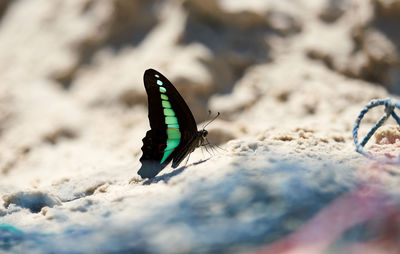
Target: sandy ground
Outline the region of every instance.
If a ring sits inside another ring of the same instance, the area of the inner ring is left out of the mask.
[[[395,97],[400,91],[399,30],[400,0],[317,0],[276,1],[268,0],[148,0],[68,0],[2,0],[0,4],[0,199],[0,253],[90,253],[236,253],[240,252],[275,253],[382,253],[400,253],[400,168],[372,162],[356,152],[352,137],[352,128],[359,112],[371,99]],[[175,169],[168,167],[152,180],[143,180],[137,175],[143,137],[148,129],[147,98],[142,79],[144,70],[155,68],[169,78],[185,99],[197,120],[199,128],[209,119],[208,110],[222,115],[207,127],[210,142],[221,147],[213,150],[197,149],[186,163]],[[379,131],[366,147],[387,157],[390,152],[397,153],[400,137],[398,128],[388,127]],[[359,137],[363,136],[383,114],[383,108],[373,110],[363,119]]]

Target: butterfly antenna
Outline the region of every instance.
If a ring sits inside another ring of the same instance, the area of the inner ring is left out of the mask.
[[[211,110],[208,110],[208,112],[207,121],[209,119],[211,114]],[[205,122],[202,127],[203,130],[206,124]]]
[[[220,116],[220,112],[217,112],[217,115],[210,120],[207,124],[204,125],[206,126],[203,126],[203,130],[211,123],[215,120]],[[210,110],[209,112],[211,112]]]

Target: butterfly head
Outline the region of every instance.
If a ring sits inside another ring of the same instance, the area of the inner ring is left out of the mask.
[[[206,144],[208,144],[207,138],[206,138],[208,134],[208,131],[204,129],[203,129],[197,132],[197,141],[198,139],[197,147],[202,146]]]

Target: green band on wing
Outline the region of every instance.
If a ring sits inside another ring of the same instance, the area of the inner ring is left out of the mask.
[[[169,128],[167,129],[168,141],[169,139],[180,140],[181,136],[181,134],[179,130],[180,129],[173,128]]]
[[[165,148],[163,157],[160,162],[161,165],[180,143],[181,137],[181,133],[179,130],[179,124],[177,124],[177,120],[176,117],[166,117],[166,122],[169,121],[176,121],[176,123],[174,124],[169,124],[167,123],[168,128],[167,129],[167,135],[168,137],[166,143],[166,148]]]
[[[171,105],[169,101],[166,101],[162,100],[162,107],[165,108],[171,108]]]
[[[173,116],[166,116],[165,118],[165,122],[167,125],[170,124],[178,124],[177,118]]]
[[[157,80],[157,84],[160,86],[159,89],[161,93],[162,104],[163,110],[165,117],[165,122],[167,126],[167,136],[166,147],[164,150],[164,154],[160,162],[160,164],[164,163],[164,162],[170,155],[180,143],[181,137],[181,133],[179,130],[179,126],[177,118],[175,117],[175,113],[172,109],[172,107],[169,101],[168,100],[168,96],[164,94],[167,90],[161,85],[163,84],[161,80]]]
[[[168,139],[167,142],[167,147],[165,148],[163,157],[160,162],[160,164],[162,164],[174,150],[179,144],[180,143],[180,139]]]
[[[168,126],[167,124],[168,128],[175,128],[179,129],[179,124],[168,124]]]
[[[162,159],[160,162],[161,165],[168,157],[173,151],[174,150],[168,150],[170,151],[165,151]]]
[[[175,148],[179,145],[180,141],[181,140],[173,139],[168,139],[167,142],[167,148],[166,146],[165,151],[171,150]]]
[[[167,116],[175,116],[175,114],[173,110],[169,108],[164,108],[164,115]]]

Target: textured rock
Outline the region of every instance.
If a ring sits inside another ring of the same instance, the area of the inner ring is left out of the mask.
[[[33,213],[37,213],[41,211],[43,207],[53,207],[61,204],[60,200],[53,196],[45,193],[37,192],[21,192],[17,193],[14,193],[3,197],[4,205],[7,209],[11,205],[19,206],[20,207],[29,209]]]

